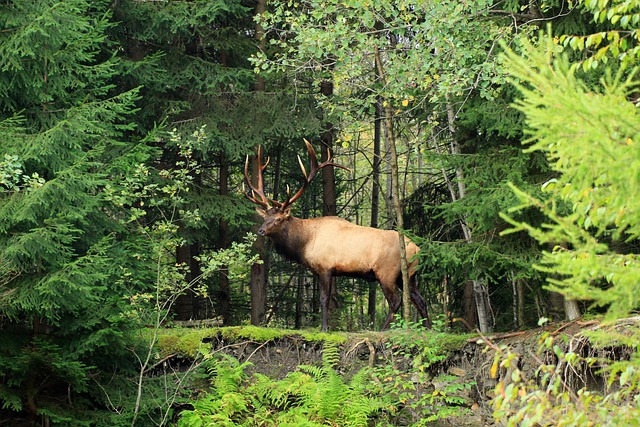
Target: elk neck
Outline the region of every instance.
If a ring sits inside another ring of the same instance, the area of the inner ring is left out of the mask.
[[[310,239],[309,231],[304,226],[302,219],[290,216],[282,227],[279,232],[270,236],[274,244],[277,251],[288,259],[299,263],[303,263],[303,256],[304,250]]]

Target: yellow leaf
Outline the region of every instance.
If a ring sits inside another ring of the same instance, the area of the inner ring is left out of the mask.
[[[629,138],[631,137],[627,138],[626,143],[627,145],[631,145],[633,142],[631,138]]]
[[[492,365],[490,371],[491,378],[496,378],[500,359],[498,355],[496,353],[496,356]]]

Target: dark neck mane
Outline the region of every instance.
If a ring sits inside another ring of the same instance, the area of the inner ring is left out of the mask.
[[[278,234],[270,236],[270,237],[274,243],[276,250],[282,255],[288,259],[295,262],[302,263],[301,255],[308,240],[304,233],[304,229],[301,225],[301,221],[299,218],[289,217]]]

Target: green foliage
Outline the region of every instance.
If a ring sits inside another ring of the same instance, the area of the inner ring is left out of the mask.
[[[109,81],[115,71],[116,61],[100,59],[101,49],[106,37],[106,32],[113,24],[109,22],[108,1],[73,0],[62,2],[51,0],[38,0],[27,2],[13,1],[3,2],[1,24],[0,43],[3,47],[0,54],[0,110],[4,114],[24,110],[30,118],[47,122],[58,115],[54,113],[92,100],[84,98],[88,94],[103,98],[111,88]],[[40,111],[31,109],[35,105],[40,106]]]
[[[629,42],[621,42],[618,29],[581,38],[563,37],[559,39],[573,48],[596,48],[606,39],[608,43],[582,64],[571,59],[551,36],[541,36],[540,46],[523,42],[523,53],[507,52],[505,61],[523,97],[515,104],[526,116],[529,150],[543,152],[558,175],[542,184],[543,196],[534,196],[514,186],[514,191],[522,203],[503,216],[514,227],[505,233],[525,231],[540,242],[554,248],[545,252],[537,267],[550,275],[550,289],[559,291],[569,298],[586,300],[607,310],[606,322],[598,330],[584,334],[596,345],[627,350],[627,357],[615,359],[611,351],[601,356],[578,351],[581,346],[570,345],[568,349],[547,332],[540,338],[540,365],[534,377],[527,377],[520,369],[518,362],[521,356],[507,349],[493,346],[496,353],[492,374],[496,375],[499,367],[507,368],[507,377],[498,383],[494,404],[496,420],[510,426],[546,426],[639,425],[638,408],[640,377],[638,354],[639,330],[636,318],[620,319],[640,308],[640,278],[637,249],[639,233],[638,224],[638,146],[640,115],[632,100],[637,92],[636,70],[626,71],[624,66],[637,62],[636,30],[631,30]],[[594,13],[595,20],[627,28],[636,15],[637,2],[584,1],[583,5]],[[605,386],[599,389],[591,387],[583,376],[571,383],[567,374],[587,371],[602,375]],[[512,218],[513,213],[534,208],[545,215],[545,222],[540,225]],[[598,83],[594,84],[592,68],[611,53],[623,63],[605,66]]]
[[[616,0],[612,1],[590,0],[579,0],[578,5],[592,16],[593,22],[599,31],[584,35],[564,34],[558,37],[556,41],[564,46],[583,54],[582,69],[586,71],[604,67],[618,67],[615,63],[607,65],[610,59],[630,68],[637,66],[640,61],[640,2],[636,0]]]
[[[221,356],[213,360],[210,370],[212,389],[193,403],[194,410],[182,412],[178,425],[182,427],[223,425],[232,426],[256,426],[265,425],[292,426],[320,426],[329,425],[352,426],[367,426],[371,417],[388,406],[388,402],[382,397],[371,395],[366,388],[370,378],[364,371],[354,377],[347,384],[333,368],[337,360],[338,349],[335,344],[325,343],[322,366],[311,366],[303,365],[280,381],[274,381],[263,375],[256,374],[249,380],[243,370],[247,365],[227,356]]]
[[[374,388],[378,394],[390,397],[393,407],[391,414],[392,419],[407,419],[411,426],[425,426],[437,420],[442,420],[464,414],[466,401],[461,392],[470,389],[473,384],[465,383],[463,379],[450,375],[442,374],[434,377],[429,368],[445,359],[450,351],[458,349],[465,343],[468,336],[426,330],[419,324],[408,324],[397,318],[386,345],[392,352],[394,362],[373,369]]]
[[[137,345],[126,332],[132,324],[121,315],[126,309],[118,283],[120,268],[136,264],[126,247],[134,242],[110,214],[114,206],[105,198],[104,188],[117,182],[136,155],[146,158],[151,149],[124,137],[133,129],[130,120],[140,93],[134,90],[116,92],[110,82],[116,72],[117,60],[107,49],[105,33],[111,28],[109,2],[65,1],[42,0],[30,2],[3,2],[0,8],[0,94],[0,151],[3,157],[0,163],[0,276],[9,293],[0,305],[0,341],[14,343],[1,349],[0,363],[2,418],[12,418],[18,424],[26,417],[57,425],[86,425],[88,416],[75,409],[73,402],[96,402],[103,391],[94,389],[100,370],[127,372],[125,360],[132,355],[128,349]],[[59,399],[61,389],[69,399]]]
[[[331,75],[336,87],[336,96],[333,100],[322,99],[333,119],[344,120],[343,116],[359,116],[371,113],[378,95],[399,109],[398,113],[410,112],[424,102],[443,103],[448,96],[461,96],[473,84],[477,76],[482,75],[481,93],[482,97],[492,97],[491,80],[501,78],[496,72],[493,60],[488,58],[496,39],[503,37],[509,32],[508,27],[501,27],[475,17],[484,13],[489,3],[483,0],[461,3],[453,1],[424,2],[402,1],[350,1],[320,0],[303,2],[273,1],[271,9],[260,17],[262,25],[267,28],[271,50],[254,54],[255,72],[282,73],[300,78],[307,72],[319,81]],[[371,61],[376,51],[381,52],[386,74],[395,76],[384,86],[375,78]]]

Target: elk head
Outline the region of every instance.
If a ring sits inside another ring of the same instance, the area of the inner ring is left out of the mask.
[[[299,164],[305,180],[300,189],[292,196],[288,184],[286,192],[286,199],[281,202],[267,198],[264,192],[264,185],[263,174],[269,163],[269,157],[263,165],[262,158],[262,151],[260,146],[258,147],[257,160],[257,187],[252,184],[249,174],[249,155],[246,159],[244,172],[249,191],[243,186],[244,193],[249,200],[255,204],[260,206],[256,208],[256,212],[265,220],[258,231],[259,235],[268,236],[277,233],[291,216],[290,206],[304,193],[319,170],[324,167],[330,165],[347,170],[350,169],[332,162],[331,155],[327,147],[327,161],[319,164],[314,149],[308,141],[304,139],[308,152],[311,165],[308,173],[299,155],[297,156]]]

